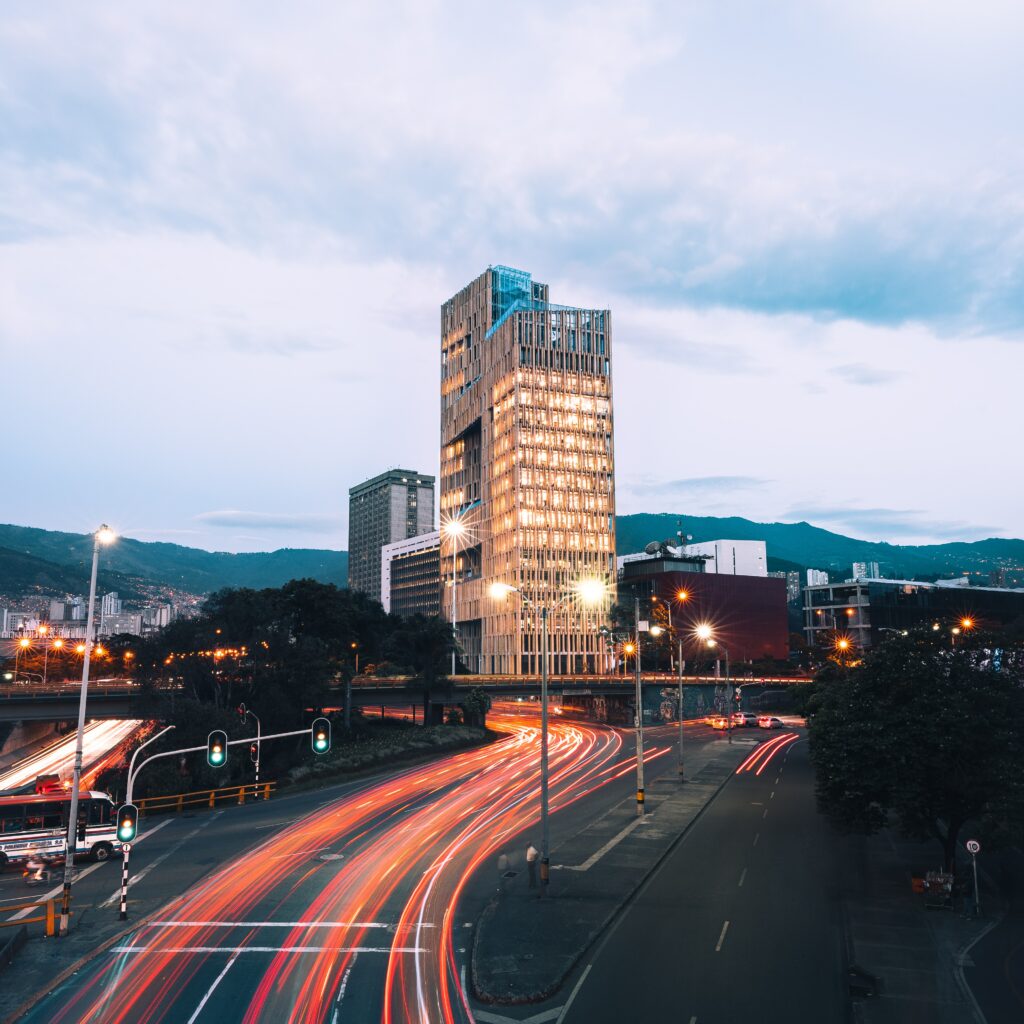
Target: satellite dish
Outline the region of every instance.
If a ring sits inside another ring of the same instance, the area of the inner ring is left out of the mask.
[[[659,553],[661,549],[661,544],[657,541],[653,541],[646,545],[643,551],[648,554],[654,555]]]
[[[663,549],[676,546],[676,541],[673,537],[660,542]]]

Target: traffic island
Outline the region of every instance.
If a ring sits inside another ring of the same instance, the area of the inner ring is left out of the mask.
[[[751,744],[718,742],[690,755],[687,762],[691,772],[684,786],[672,775],[655,780],[646,787],[647,814],[637,818],[635,798],[628,798],[551,852],[551,876],[547,895],[541,900],[538,889],[531,889],[525,865],[500,877],[500,889],[481,914],[474,933],[471,967],[472,994],[483,1003],[511,1005],[541,1002],[555,994],[595,941],[678,842],[751,751]]]

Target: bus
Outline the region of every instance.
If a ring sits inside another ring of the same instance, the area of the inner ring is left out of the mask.
[[[68,792],[0,797],[0,872],[10,863],[18,863],[33,856],[64,857],[71,797]],[[79,795],[76,856],[86,855],[97,861],[107,860],[121,846],[116,836],[115,809],[108,793],[82,790]]]

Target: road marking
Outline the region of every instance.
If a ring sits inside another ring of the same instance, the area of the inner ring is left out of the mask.
[[[636,827],[648,818],[636,818],[580,865],[557,865],[553,867],[575,871],[587,871],[592,867],[607,853],[630,834]]]
[[[168,947],[156,946],[119,946],[111,948],[113,953],[136,954],[154,953],[158,954],[177,953],[197,953],[201,954],[218,953],[238,954],[243,953],[351,953],[355,954],[366,953],[388,954],[393,953],[419,954],[429,952],[426,948],[412,947],[366,947],[322,946],[248,946],[236,947],[202,946]]]
[[[694,1015],[690,1018],[689,1024],[697,1024],[697,1017],[698,1016]]]
[[[351,928],[368,929],[391,929],[395,924],[388,922],[358,922],[310,921],[209,921],[170,920],[150,922],[146,927],[218,927],[231,928],[235,927],[258,928],[310,928],[347,929]],[[434,928],[435,924],[424,922],[421,927]]]
[[[756,833],[752,845],[752,846],[756,846],[758,842],[760,834],[761,833]]]
[[[768,808],[765,808],[764,812],[763,813],[763,819],[766,818],[768,812]]]
[[[753,806],[763,806],[765,802],[761,801],[752,801],[751,804]]]
[[[717,943],[715,947],[715,951],[718,952],[721,950],[730,922],[726,920],[723,925],[723,927]]]
[[[487,1011],[475,1010],[474,1015],[476,1021],[485,1024],[543,1024],[556,1018],[564,1007],[559,1006],[539,1013],[526,1018],[512,1018]]]
[[[209,988],[198,1005],[196,1009],[190,1017],[187,1024],[194,1024],[202,1010],[215,990],[238,958],[239,953],[235,952],[229,959],[228,962]]]
[[[176,852],[189,840],[223,813],[223,811],[218,811],[195,829],[172,846],[164,853],[134,875],[129,878],[128,885],[132,886],[147,876],[151,871]],[[118,901],[120,897],[120,887],[99,905],[103,907],[108,906]],[[170,819],[166,819],[158,828],[169,823]]]
[[[773,790],[770,795],[769,800],[774,799],[775,791]]]
[[[593,964],[588,964],[581,976],[574,987],[566,1004],[562,1007],[561,1012],[557,1019],[556,1024],[562,1024],[578,993],[590,972]]]
[[[747,873],[747,868],[744,868],[742,872],[738,883],[738,887],[742,887]]]

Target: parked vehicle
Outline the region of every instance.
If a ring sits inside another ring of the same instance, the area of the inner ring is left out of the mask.
[[[777,717],[769,715],[762,715],[757,720],[757,724],[760,728],[771,729],[779,729],[784,727],[784,723]]]
[[[739,711],[733,714],[733,727],[753,727],[757,725],[759,720],[757,716],[750,712]]]
[[[717,716],[712,719],[711,724],[712,728],[716,730],[727,730],[729,726],[729,720],[724,716]]]

